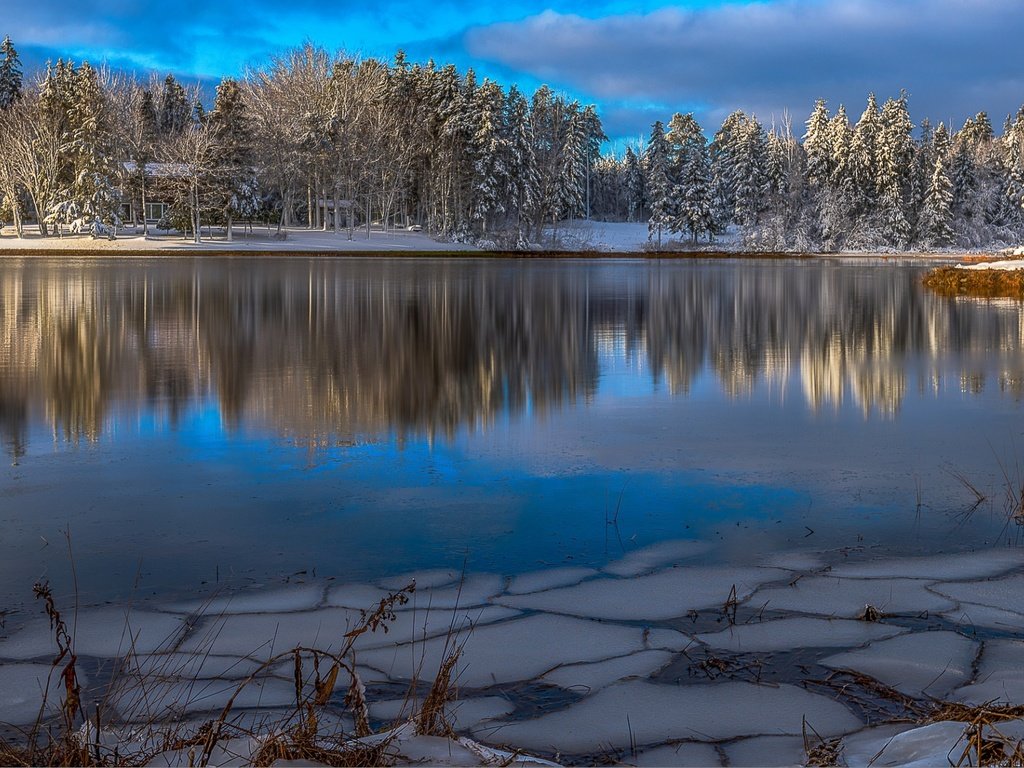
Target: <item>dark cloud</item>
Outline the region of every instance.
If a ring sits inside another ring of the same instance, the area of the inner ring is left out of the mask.
[[[907,88],[915,116],[958,121],[980,110],[990,111],[997,123],[1024,100],[1024,65],[1016,53],[1024,26],[1024,3],[1014,0],[786,0],[775,2],[732,4],[700,10],[671,9],[593,19],[548,12],[521,21],[471,29],[464,35],[468,54],[585,92],[600,102],[663,103],[675,110],[694,111],[712,125],[737,108],[780,119],[788,110],[800,124],[817,98],[828,98],[834,107],[843,101],[856,119],[870,90],[887,97]]]

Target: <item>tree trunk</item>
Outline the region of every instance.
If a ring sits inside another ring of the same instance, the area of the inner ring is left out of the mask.
[[[233,241],[232,230],[232,218],[229,213],[227,217],[226,232],[226,239],[229,243]]]
[[[148,221],[146,207],[146,194],[145,173],[143,172],[141,179],[141,196],[143,231],[144,239],[148,238],[149,233],[148,230]]]

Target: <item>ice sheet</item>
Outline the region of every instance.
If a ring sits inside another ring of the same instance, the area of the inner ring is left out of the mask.
[[[876,642],[866,648],[835,655],[820,661],[824,666],[851,670],[865,674],[895,689],[912,696],[942,697],[969,679],[973,662],[979,647],[977,643],[956,633],[947,631],[931,631],[914,633]]]
[[[984,578],[998,575],[1024,566],[1024,551],[1005,549],[988,549],[978,552],[962,553],[895,559],[889,559],[860,563],[841,564],[832,568],[830,575],[863,578],[914,578],[949,581]]]
[[[675,744],[660,746],[641,751],[634,757],[627,755],[623,760],[624,764],[642,768],[675,767],[684,768],[691,766],[698,768],[703,768],[722,765],[721,759],[715,747],[709,744],[694,742],[683,742]]]
[[[804,716],[819,734],[829,736],[858,729],[861,724],[843,705],[793,686],[764,686],[735,682],[706,685],[675,686],[633,681],[608,687],[570,707],[529,721],[511,722],[490,736],[481,731],[482,738],[528,749],[583,753],[598,751],[605,746],[628,748],[633,742],[639,745],[656,744],[677,739],[725,740],[747,735],[800,735]]]
[[[15,725],[26,725],[35,722],[39,714],[43,701],[43,692],[49,679],[50,685],[47,697],[47,714],[58,712],[64,688],[60,672],[62,668],[55,669],[49,664],[15,663],[12,664],[0,664],[0,723]],[[79,671],[79,683],[84,686],[88,680]]]
[[[584,617],[623,620],[660,620],[682,617],[689,611],[723,606],[729,598],[731,589],[735,584],[737,600],[743,601],[760,585],[788,576],[787,572],[776,569],[758,568],[694,567],[668,569],[650,575],[627,579],[608,578],[596,579],[574,586],[527,595],[500,597],[495,602],[517,608],[524,608]]]
[[[292,682],[271,678],[252,681],[239,690],[239,685],[233,681],[210,680],[183,680],[160,682],[146,680],[142,686],[130,680],[112,695],[109,702],[125,720],[130,722],[171,721],[180,719],[185,715],[222,709],[231,698],[235,696],[233,707],[239,709],[259,707],[279,707],[295,702],[295,689]]]
[[[905,731],[894,735],[883,729],[873,734],[874,738],[859,737],[854,748],[841,752],[849,768],[882,768],[896,766],[904,768],[932,768],[957,764],[964,745],[956,746],[966,727],[964,723],[940,722]]]
[[[534,679],[561,664],[585,661],[596,661],[633,653],[645,649],[644,631],[638,627],[628,627],[560,616],[536,615],[525,618],[477,627],[470,633],[464,633],[458,639],[466,641],[458,666],[458,683],[465,688],[482,687],[497,683]],[[393,679],[408,680],[415,674],[421,679],[431,679],[439,667],[446,648],[446,638],[435,638],[426,642],[367,651],[359,655],[360,662],[380,670]],[[652,642],[672,642],[679,648],[688,640],[680,633],[653,635]]]
[[[672,565],[707,552],[713,548],[710,543],[692,540],[678,540],[661,542],[630,552],[620,559],[610,563],[602,570],[613,575],[626,577],[635,576],[648,572],[665,565]]]
[[[970,685],[957,689],[951,697],[957,700],[977,705],[989,702],[1018,705],[1024,701],[1024,641],[1016,640],[988,640],[984,644],[975,678]]]
[[[1024,574],[1015,574],[1001,579],[980,581],[969,581],[938,584],[932,587],[934,592],[961,602],[984,605],[1024,614]]]
[[[428,607],[433,610],[471,607],[485,604],[489,598],[501,593],[504,588],[504,578],[495,574],[469,574],[464,580],[448,586],[425,589],[418,588],[411,597],[409,603],[405,606],[406,610],[414,606],[423,609]]]
[[[360,611],[337,608],[307,612],[272,614],[233,615],[208,619],[201,629],[189,637],[181,646],[181,651],[266,658],[273,652],[278,653],[298,646],[313,647],[323,650],[338,650],[345,644],[345,634],[360,624]],[[504,607],[488,606],[455,611],[441,609],[431,610],[407,610],[398,612],[395,621],[388,623],[388,631],[367,632],[357,639],[356,650],[384,647],[446,633],[452,625],[457,629],[516,616],[516,611]]]
[[[676,654],[661,650],[648,650],[626,656],[591,663],[563,665],[545,675],[541,680],[584,694],[588,694],[626,678],[637,677],[646,678],[668,664]]]
[[[519,575],[513,578],[506,592],[510,594],[523,594],[537,592],[559,587],[574,585],[597,574],[596,570],[589,568],[556,568]]]
[[[176,615],[145,611],[128,612],[120,608],[81,609],[76,626],[68,625],[74,639],[74,650],[80,656],[92,656],[115,658],[126,654],[133,649],[138,653],[149,653],[171,646],[183,628],[185,618]],[[16,659],[49,658],[57,653],[48,619],[40,618],[27,623],[8,638],[0,640],[0,658]]]
[[[697,634],[696,639],[714,648],[726,649],[736,653],[753,652],[765,652],[812,647],[854,647],[876,640],[892,637],[906,631],[902,628],[879,623],[849,620],[794,617],[732,626],[720,632]]]
[[[447,703],[445,709],[447,721],[459,732],[470,732],[486,721],[505,716],[514,711],[514,703],[500,696],[483,697],[453,700]],[[409,718],[419,711],[422,705],[422,700],[393,699],[371,703],[370,708],[371,718],[388,723],[395,723]]]
[[[175,653],[141,655],[130,658],[128,672],[145,676],[170,676],[183,678],[217,679],[241,679],[256,671],[260,665],[254,660],[233,656]]]
[[[1014,612],[995,607],[965,603],[961,603],[958,608],[944,613],[943,617],[963,628],[969,630],[980,627],[1012,632],[1024,632],[1024,615]]]
[[[803,766],[806,758],[803,736],[756,736],[731,742],[723,747],[729,761],[729,765],[738,768],[749,767]]]
[[[368,584],[351,583],[333,586],[328,589],[325,601],[325,605],[332,607],[341,607],[371,611],[378,606],[381,599],[389,596],[394,591]]]
[[[168,604],[166,610],[181,613],[200,613],[209,615],[224,613],[275,613],[315,609],[323,601],[325,586],[321,583],[290,586],[286,588],[269,590],[244,591],[233,593],[225,592],[200,601],[190,601]]]
[[[914,614],[925,612],[937,613],[954,608],[953,602],[925,589],[928,581],[904,579],[863,579],[841,578],[828,575],[803,577],[791,586],[772,587],[760,590],[751,598],[750,603],[759,607],[766,604],[767,609],[845,618],[855,618],[862,614],[868,604],[883,612]]]

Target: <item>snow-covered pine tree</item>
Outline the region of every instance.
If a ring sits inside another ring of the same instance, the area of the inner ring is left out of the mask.
[[[832,176],[834,157],[833,159],[832,134],[827,107],[827,103],[823,98],[816,101],[814,109],[806,124],[806,132],[803,139],[803,146],[807,156],[807,179],[813,188],[820,190],[829,184]]]
[[[556,203],[560,218],[576,218],[584,214],[586,192],[587,154],[587,136],[582,114],[578,102],[573,102],[569,107],[568,124],[561,154],[561,160],[556,187]]]
[[[695,244],[699,236],[710,233],[714,225],[711,208],[711,179],[710,159],[703,131],[691,113],[684,115],[677,112],[671,120],[666,138],[669,145],[669,168],[673,183],[672,192],[670,230],[674,232],[689,232]]]
[[[737,110],[728,115],[719,129],[715,134],[708,148],[711,165],[711,174],[715,180],[717,204],[719,209],[718,226],[723,229],[734,220],[734,211],[736,207],[736,193],[739,172],[736,167],[743,145],[745,129],[749,119],[744,112]],[[726,218],[720,217],[723,212]]]
[[[524,225],[528,225],[535,210],[538,193],[538,185],[536,165],[533,146],[534,142],[528,102],[520,91],[513,85],[509,89],[506,99],[506,122],[508,134],[508,154],[510,194],[516,217],[516,247],[521,248],[526,247],[528,242],[527,235],[524,231]]]
[[[644,163],[646,175],[645,183],[651,215],[648,222],[649,240],[657,236],[657,246],[661,247],[663,230],[667,230],[671,225],[673,210],[673,185],[669,175],[669,148],[663,125],[659,120],[653,124],[644,157]]]
[[[925,197],[924,204],[920,217],[919,230],[921,241],[931,247],[939,247],[948,245],[953,242],[952,184],[945,170],[942,160],[937,158],[934,163],[934,167]]]
[[[875,146],[875,164],[876,174],[874,186],[877,193],[878,214],[881,222],[883,238],[886,244],[903,249],[910,243],[911,229],[907,211],[907,199],[910,189],[913,154],[912,124],[907,106],[907,98],[905,92],[897,99],[888,99],[882,108]]]
[[[4,110],[10,107],[22,96],[22,70],[19,56],[9,36],[5,36],[0,46],[0,110]]]
[[[850,147],[850,161],[854,187],[859,199],[860,213],[865,214],[873,209],[878,197],[877,182],[878,176],[877,161],[879,156],[878,147],[879,136],[882,129],[881,118],[875,95],[871,93],[864,111],[854,127]]]
[[[499,85],[492,81],[486,80],[475,92],[473,113],[477,123],[473,138],[471,151],[474,159],[472,186],[470,194],[473,207],[472,217],[480,223],[482,233],[487,234],[489,223],[493,223],[497,216],[505,212],[511,193],[512,183],[511,178],[510,137],[504,121],[505,97]]]
[[[743,229],[747,238],[754,237],[762,215],[767,210],[770,187],[768,172],[767,134],[757,118],[752,116],[743,125],[733,167],[735,200],[734,219]]]
[[[632,147],[628,146],[624,157],[625,183],[625,195],[627,211],[627,220],[631,222],[638,222],[643,220],[646,203],[646,192],[643,172],[640,161]]]

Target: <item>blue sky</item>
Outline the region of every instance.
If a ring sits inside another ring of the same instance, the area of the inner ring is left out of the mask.
[[[599,106],[608,134],[617,140],[646,134],[653,119],[666,119],[675,111],[693,111],[710,131],[734,108],[754,112],[766,122],[780,123],[789,113],[798,133],[816,97],[828,98],[832,107],[844,102],[855,120],[869,90],[883,98],[908,89],[913,116],[962,124],[964,117],[986,109],[997,126],[1024,101],[1024,59],[1016,53],[1024,31],[1024,4],[1018,0],[761,0],[757,2],[617,0],[482,3],[471,0],[374,0],[327,2],[320,0],[165,0],[6,0],[0,14],[0,34],[10,34],[30,66],[62,54],[141,71],[148,69],[207,79],[239,74],[276,52],[309,40],[333,49],[389,58],[400,47],[414,60],[450,62],[529,90],[542,83]]]

